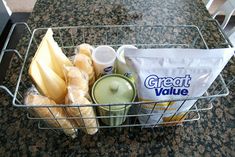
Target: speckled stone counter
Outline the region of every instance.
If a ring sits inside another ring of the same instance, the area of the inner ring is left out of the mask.
[[[234,105],[235,95],[235,87],[234,84],[230,86],[230,95],[225,98],[221,98],[215,101],[215,105],[213,109],[209,111],[201,112],[201,120],[188,123],[184,126],[150,129],[142,129],[136,128],[130,129],[121,129],[101,130],[96,135],[91,136],[80,133],[76,139],[71,139],[63,134],[57,134],[51,130],[39,130],[36,122],[27,119],[25,110],[13,107],[11,103],[11,98],[1,90],[0,97],[1,102],[0,111],[0,156],[64,156],[165,156],[235,156],[235,125],[234,121],[235,115],[235,109]],[[202,26],[210,16],[201,0],[150,0],[146,1],[142,0],[98,0],[82,1],[84,0],[54,1],[38,0],[28,22],[31,29],[39,27],[64,26],[89,25],[106,25],[135,24],[161,24],[166,25],[189,24]],[[234,61],[231,61],[229,66],[227,66],[224,72],[227,82],[231,77],[231,71],[235,71]],[[27,43],[25,37],[20,42],[19,50],[24,53]],[[205,39],[209,43],[214,44],[222,41],[214,39],[211,35]],[[4,82],[14,82],[18,73],[14,73]],[[210,33],[213,33],[214,37],[218,36],[218,30],[211,29]],[[13,69],[20,65],[16,62],[12,62]]]

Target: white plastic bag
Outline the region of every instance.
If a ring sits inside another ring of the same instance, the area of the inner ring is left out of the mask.
[[[234,49],[227,48],[225,49],[213,49],[209,50],[199,49],[131,49],[125,49],[125,55],[127,64],[130,68],[136,80],[136,85],[140,101],[155,101],[176,99],[192,97],[202,96],[220,73],[231,57],[232,57]],[[196,100],[189,100],[185,102],[181,101],[170,102],[170,106],[168,102],[157,104],[153,110],[154,116],[143,116],[139,117],[140,123],[145,124],[152,125],[159,123],[170,121],[176,121],[185,118],[181,116],[192,107]],[[142,114],[151,113],[154,104],[146,104],[142,106],[140,111]],[[161,117],[162,114],[168,105],[169,105],[164,115]],[[176,113],[173,119],[174,112]]]

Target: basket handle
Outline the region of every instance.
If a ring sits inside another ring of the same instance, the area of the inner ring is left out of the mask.
[[[14,49],[7,49],[7,48],[12,37],[12,35],[14,31],[17,26],[22,25],[26,28],[27,28],[27,29],[31,36],[31,34],[32,34],[30,29],[27,23],[23,22],[16,22],[18,23],[14,23],[11,28],[6,40],[0,54],[0,66],[2,62],[5,54],[12,52],[17,56],[17,58],[23,62],[23,58],[21,54],[20,54],[18,50]],[[14,95],[12,91],[11,93],[11,90],[5,85],[3,85],[3,81],[0,85],[0,89],[1,89],[11,96],[13,99]],[[21,102],[17,99],[16,100],[17,102]]]

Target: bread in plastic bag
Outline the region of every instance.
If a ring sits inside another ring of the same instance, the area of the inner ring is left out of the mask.
[[[79,118],[74,119],[79,127],[86,127],[83,129],[82,130],[88,134],[92,135],[96,133],[98,130],[98,122],[96,119],[96,115],[94,111],[93,107],[87,106],[89,107],[67,107],[66,109],[70,116],[73,117],[81,117]],[[91,103],[84,95],[84,91],[83,93],[80,89],[73,87],[68,87],[68,93],[65,100],[67,104],[75,105],[79,105],[78,104],[83,106]]]
[[[95,74],[92,60],[91,56],[92,50],[91,51],[91,46],[87,44],[82,44],[78,46],[75,51],[76,54],[74,58],[74,65],[80,69],[81,70],[87,73],[89,77],[89,86],[92,86],[95,81]]]
[[[93,49],[94,49],[91,45],[84,43],[76,47],[75,52],[75,54],[81,53],[86,55],[90,58],[91,58]]]
[[[32,109],[39,117],[44,118],[48,118],[48,119],[44,121],[48,122],[47,123],[53,127],[60,128],[65,128],[62,130],[66,133],[65,134],[70,136],[73,138],[77,137],[76,136],[76,131],[73,126],[73,125],[70,120],[64,119],[54,119],[53,118],[61,118],[66,117],[66,113],[65,115],[63,108],[59,107],[32,107]],[[25,104],[28,105],[56,105],[56,103],[52,100],[45,96],[40,95],[34,90],[31,89],[26,95],[25,100]],[[49,119],[50,118],[52,118],[52,119]]]
[[[89,78],[87,74],[88,73],[86,73],[78,68],[73,66],[65,66],[64,68],[64,72],[67,85],[68,86],[73,86],[80,89],[80,90],[84,91],[85,94],[88,93],[89,89],[88,82]]]
[[[65,102],[66,104],[77,105],[82,105],[91,104],[91,101],[89,101],[90,97],[88,91],[89,86],[87,77],[88,78],[87,74],[83,72],[83,71],[76,67],[71,66],[68,66],[64,67],[66,81],[67,83],[67,90],[68,92],[65,98]],[[84,127],[83,131],[89,134],[95,134],[98,130],[98,123],[95,118],[96,116],[93,107],[67,107],[66,109],[68,113],[71,117],[93,117],[88,119],[80,118],[73,119],[75,120],[78,127]],[[86,128],[88,127],[95,127],[93,128]]]

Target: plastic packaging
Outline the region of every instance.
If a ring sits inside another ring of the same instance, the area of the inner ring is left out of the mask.
[[[49,28],[46,33],[41,42],[33,58],[28,71],[33,81],[40,93],[52,99],[58,104],[63,104],[64,102],[64,98],[66,94],[66,88],[64,78],[63,67],[64,65],[71,66],[72,66],[72,62],[67,58],[60,48],[57,43],[53,38],[53,33],[51,28]]]
[[[89,86],[91,87],[95,81],[95,75],[92,59],[91,57],[93,48],[88,44],[82,44],[78,46],[75,50],[75,54],[76,54],[74,58],[74,62],[73,60],[74,65],[88,74],[89,78]]]
[[[203,95],[222,70],[232,56],[234,50],[229,48],[225,49],[212,49],[208,50],[198,49],[136,49],[138,50],[130,49],[125,49],[125,53],[127,65],[131,68],[133,75],[137,81],[136,84],[140,101],[157,101],[164,100],[168,101],[172,99],[185,99],[189,97],[195,97]],[[139,118],[140,123],[144,124],[146,123],[152,125],[159,123],[171,121],[176,121],[185,118],[181,116],[190,109],[197,100],[187,100],[186,102],[182,101],[159,103],[154,107],[153,113],[157,113],[152,116],[143,116]],[[143,114],[150,113],[155,105],[153,104],[147,104],[142,106],[140,112]],[[160,116],[164,113],[164,116]]]
[[[65,119],[66,115],[63,109],[64,108],[58,107],[36,107],[31,109],[35,112],[36,112],[37,115],[42,118],[48,118],[48,119],[44,121],[46,122],[53,127],[59,128],[63,128],[63,130],[65,133],[65,134],[70,136],[73,138],[77,137],[76,136],[76,131],[73,126],[73,122],[68,120],[69,119]],[[26,95],[25,100],[25,104],[28,105],[56,105],[56,103],[52,100],[47,97],[40,95],[39,94],[34,87],[32,88],[30,88]],[[54,119],[56,118],[64,118],[64,119]]]
[[[66,97],[66,103],[69,104],[74,105],[81,104],[81,107],[67,107],[66,109],[70,116],[73,117],[78,117],[73,120],[75,120],[78,127],[84,127],[84,129],[81,129],[86,133],[92,135],[96,133],[98,130],[98,126],[99,126],[97,118],[96,120],[96,115],[94,111],[93,107],[87,107],[84,105],[91,104],[91,103],[83,94],[83,92],[75,87],[68,87],[68,93]]]
[[[111,47],[107,45],[101,45],[97,47],[96,47],[93,52],[92,54],[92,58],[94,65],[95,72],[96,76],[97,79],[103,76],[104,75],[111,74],[115,72],[115,68],[114,70],[116,58],[117,55],[114,49]]]
[[[88,78],[87,74],[80,70],[76,67],[65,67],[65,73],[67,85],[67,88],[68,92],[65,99],[65,103],[67,104],[76,105],[80,103],[81,107],[66,107],[66,109],[68,113],[71,117],[77,117],[73,119],[77,122],[76,123],[77,127],[84,127],[83,131],[90,135],[95,134],[98,130],[98,121],[95,114],[93,107],[87,107],[84,105],[92,103],[89,101],[90,97],[88,93]]]

